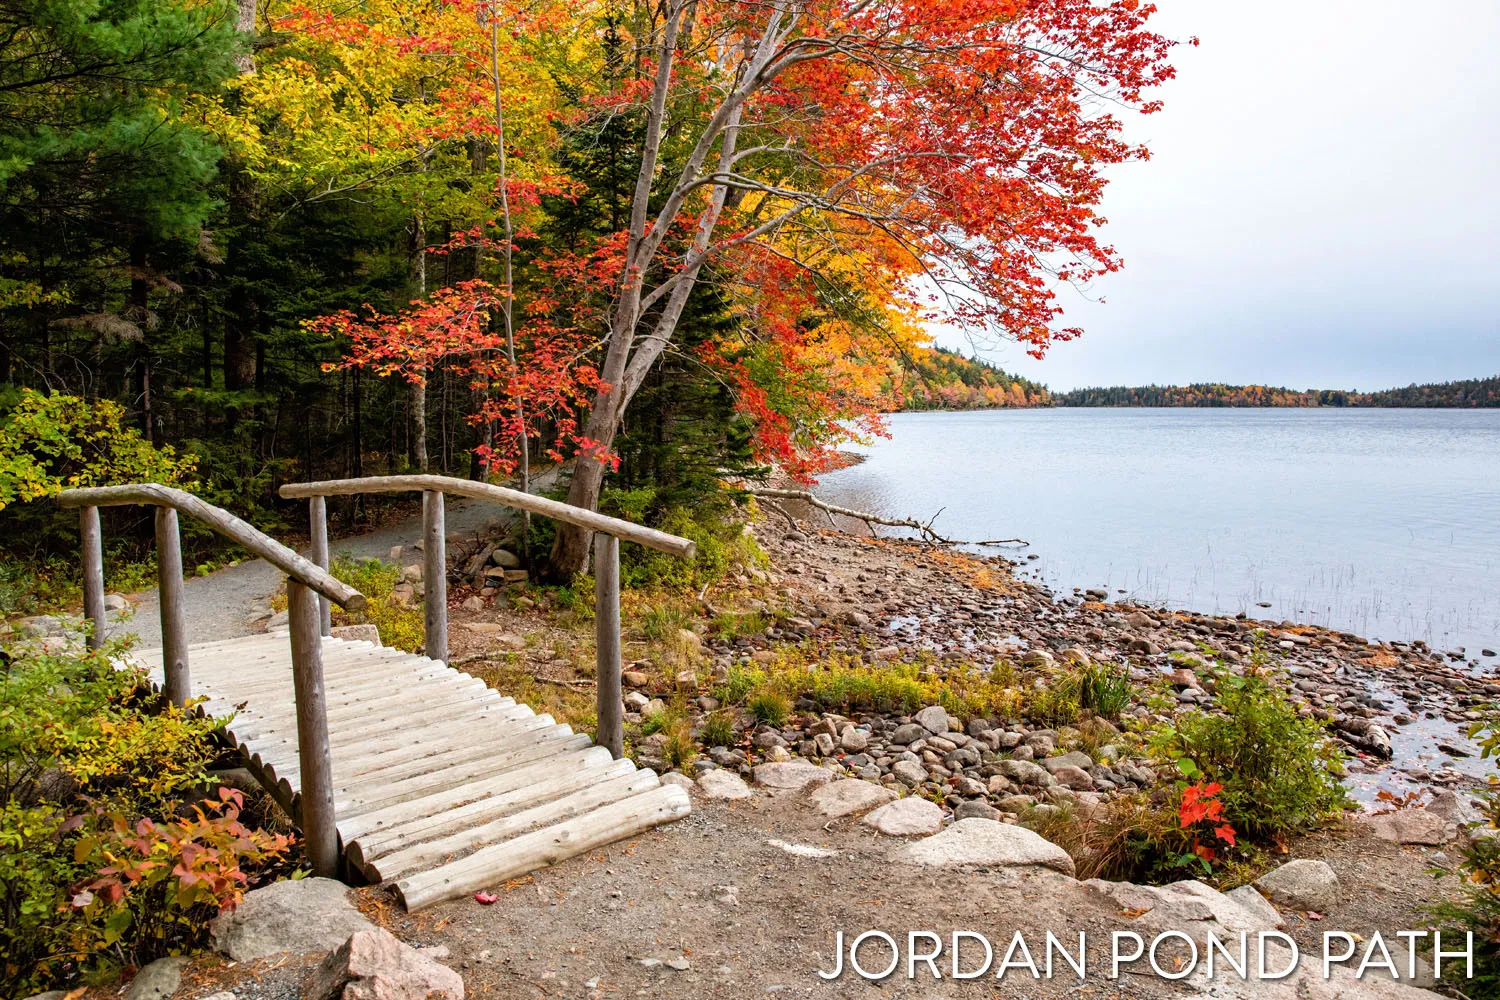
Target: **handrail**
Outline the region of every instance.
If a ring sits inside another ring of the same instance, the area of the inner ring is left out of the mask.
[[[58,503],[65,507],[95,507],[137,504],[170,507],[198,520],[267,561],[287,575],[350,611],[360,612],[367,606],[366,598],[359,591],[337,579],[324,569],[230,513],[183,490],[158,484],[129,484],[125,485],[66,489],[56,496]]]
[[[330,878],[338,873],[339,855],[322,659],[321,594],[352,611],[364,610],[368,602],[360,592],[333,577],[326,568],[308,560],[228,512],[182,490],[157,483],[66,489],[56,497],[62,507],[79,507],[86,614],[93,624],[88,643],[98,649],[103,643],[106,623],[99,507],[138,504],[154,506],[157,550],[158,601],[162,633],[162,693],[171,704],[186,708],[192,697],[178,511],[195,518],[287,573],[287,609],[300,767],[300,820],[308,857],[316,874]],[[319,552],[315,535],[315,555],[326,561],[326,543]]]
[[[470,480],[438,475],[398,475],[283,485],[278,492],[283,498],[306,499],[321,496],[413,491],[438,492],[494,502],[573,524],[684,558],[694,558],[697,545],[691,540],[557,501],[502,487]]]
[[[278,492],[283,498],[308,498],[313,538],[326,537],[325,496],[407,491],[423,492],[424,653],[434,659],[447,661],[447,580],[444,494],[451,494],[502,504],[590,529],[594,534],[594,556],[597,717],[595,743],[609,748],[617,759],[623,755],[622,659],[619,595],[619,541],[623,539],[684,558],[696,556],[694,541],[581,508],[511,489],[453,477],[423,474],[376,477],[283,485]],[[320,551],[326,559],[326,546]]]

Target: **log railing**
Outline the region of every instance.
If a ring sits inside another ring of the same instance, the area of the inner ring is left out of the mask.
[[[619,603],[619,543],[622,539],[684,558],[693,558],[697,549],[691,540],[538,496],[480,482],[435,475],[403,475],[285,485],[279,491],[284,498],[308,498],[315,557],[327,568],[326,496],[417,491],[423,494],[423,556],[425,655],[447,662],[447,587],[444,493],[496,503],[574,524],[593,531],[596,606],[597,744],[608,747],[617,759],[623,754],[623,722],[621,698],[621,649]]]
[[[299,745],[301,823],[314,873],[331,877],[337,874],[339,854],[322,663],[321,637],[330,599],[351,611],[363,610],[367,601],[360,592],[331,576],[325,567],[303,557],[228,512],[182,490],[154,483],[64,490],[57,498],[62,506],[80,508],[85,614],[93,625],[87,642],[96,649],[104,643],[106,621],[99,507],[141,504],[154,506],[163,661],[163,693],[174,705],[183,706],[192,698],[178,516],[179,512],[198,520],[286,573],[291,653]],[[326,535],[321,550],[326,564]],[[320,552],[314,535],[314,553]]]

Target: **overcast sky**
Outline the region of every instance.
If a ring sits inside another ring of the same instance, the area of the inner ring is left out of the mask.
[[[1500,0],[1431,0],[1418,4],[1388,0],[1158,0],[1157,29],[1174,37],[1200,36],[1202,47],[1174,49],[1179,76],[1164,89],[1165,111],[1132,119],[1129,133],[1151,146],[1152,160],[1115,169],[1105,198],[1103,238],[1123,254],[1126,268],[1094,286],[1103,305],[1064,291],[1065,322],[1085,327],[1083,339],[1054,346],[1040,363],[1010,343],[983,352],[991,361],[1054,387],[1206,381],[1362,389],[1500,374],[1500,54]],[[942,331],[938,342],[968,349],[962,336]]]

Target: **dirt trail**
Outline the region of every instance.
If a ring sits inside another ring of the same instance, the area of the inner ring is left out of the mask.
[[[184,592],[189,640],[195,642],[237,637],[257,630],[253,624],[270,613],[270,599],[283,581],[283,574],[264,560],[256,559],[185,581]],[[394,546],[412,547],[421,541],[421,517],[415,516],[362,535],[331,541],[331,553],[359,558],[385,557]],[[445,512],[447,534],[477,534],[488,522],[507,521],[515,516],[515,512],[495,504],[459,498],[447,498]],[[155,588],[129,596],[134,609],[133,617],[113,623],[112,634],[134,633],[144,649],[160,646],[160,622]],[[547,489],[559,478],[556,470],[535,478],[532,490]]]

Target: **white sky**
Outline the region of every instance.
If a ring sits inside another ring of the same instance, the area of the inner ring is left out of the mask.
[[[1176,38],[1200,35],[1202,47],[1174,49],[1178,77],[1164,89],[1165,111],[1131,120],[1128,134],[1152,147],[1151,161],[1116,168],[1105,198],[1103,240],[1119,250],[1127,266],[1092,289],[1103,305],[1064,290],[1065,324],[1084,327],[1083,339],[1054,346],[1040,363],[1010,343],[981,352],[992,361],[1052,387],[1209,381],[1370,390],[1395,385],[1500,374],[1500,23],[1500,0],[1256,0],[1158,0],[1157,29]],[[938,342],[970,351],[962,335],[944,330]]]

